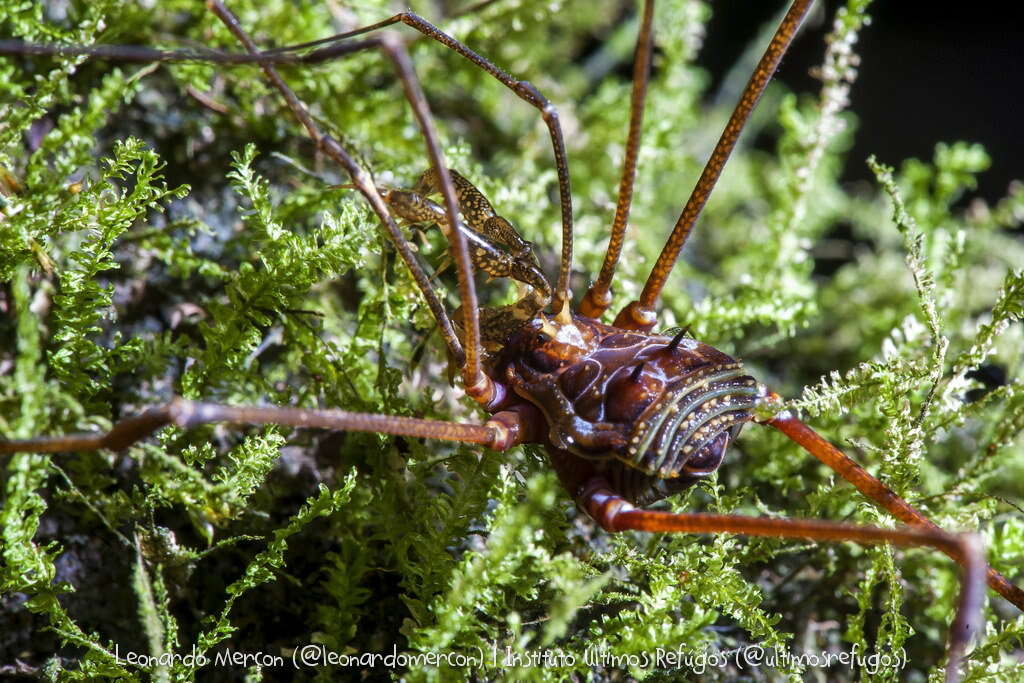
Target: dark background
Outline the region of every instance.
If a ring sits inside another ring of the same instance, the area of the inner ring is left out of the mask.
[[[979,194],[991,201],[1003,196],[1011,179],[1024,179],[1024,136],[1021,106],[1024,95],[1024,8],[1006,9],[1009,5],[978,2],[875,0],[869,8],[873,22],[863,30],[856,50],[862,60],[858,79],[852,88],[852,108],[859,120],[854,147],[848,157],[845,178],[850,181],[871,179],[864,161],[871,153],[892,166],[911,156],[930,160],[936,142],[968,141],[982,143],[992,158],[992,168],[980,177]],[[714,0],[713,13],[699,62],[717,81],[764,24],[780,12],[781,3],[744,0]],[[819,90],[807,71],[822,61],[825,37],[831,27],[840,0],[819,0],[779,72],[779,77],[800,93]]]

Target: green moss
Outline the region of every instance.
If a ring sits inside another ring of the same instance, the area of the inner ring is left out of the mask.
[[[936,552],[719,537],[606,535],[575,510],[535,448],[498,455],[467,447],[363,434],[332,435],[283,429],[168,429],[120,454],[20,455],[3,462],[0,664],[21,660],[52,678],[128,677],[174,679],[228,675],[214,665],[129,665],[124,654],[264,652],[282,656],[312,641],[339,653],[484,653],[477,675],[561,679],[570,674],[676,677],[680,668],[643,666],[637,657],[657,650],[718,654],[753,643],[793,652],[907,650],[908,668],[877,679],[938,677],[957,588],[956,569]],[[466,421],[484,417],[446,383],[446,358],[427,311],[367,207],[312,146],[255,68],[112,66],[78,60],[2,59],[0,166],[9,178],[0,229],[0,430],[6,438],[96,430],[174,394],[211,401],[319,406]],[[1020,441],[1024,410],[1020,376],[1024,249],[1015,234],[1024,203],[1019,189],[994,206],[961,208],[989,157],[966,142],[938,145],[933,159],[875,168],[879,185],[853,194],[836,181],[855,119],[843,109],[853,72],[847,49],[862,24],[864,1],[852,0],[837,22],[820,97],[770,90],[743,141],[763,133],[779,140],[771,155],[740,145],[664,294],[663,327],[689,326],[695,336],[739,356],[825,434],[945,528],[982,530],[992,564],[1020,584],[1024,557]],[[602,4],[501,2],[442,24],[444,29],[539,88],[559,106],[567,130],[577,218],[577,297],[600,264],[626,128],[629,83],[595,65],[628,61],[636,25]],[[546,272],[555,272],[559,226],[550,149],[536,113],[485,75],[436,45],[420,39],[409,47],[437,117],[451,165],[471,177],[540,249]],[[708,7],[678,0],[657,8],[661,54],[651,90],[630,240],[615,286],[619,302],[635,295],[731,107],[701,104],[708,77],[694,64]],[[410,185],[427,164],[423,144],[387,61],[372,51],[313,70],[286,70],[286,76],[320,121],[373,170],[380,184]],[[672,509],[895,523],[777,434],[749,426],[717,478],[667,504]],[[189,2],[160,2],[158,7],[75,5],[66,19],[44,23],[39,9],[1,10],[3,32],[38,41],[153,43],[168,36],[234,49],[224,28]],[[329,3],[231,3],[261,44],[317,39],[343,22],[372,23],[390,12],[369,2],[331,16]],[[1012,681],[1024,631],[1022,616],[991,599],[970,675]],[[814,275],[815,247],[840,220],[851,227],[850,258],[831,276]],[[970,373],[986,362],[1006,369],[1007,383],[987,391]],[[441,243],[433,233],[413,236],[426,263],[439,264]],[[439,680],[449,666],[417,663],[392,674]],[[303,677],[355,676],[360,667],[300,670]],[[579,58],[590,36],[609,37],[598,58]],[[703,675],[712,680],[741,676],[733,660]],[[457,305],[447,274],[437,283],[448,305]],[[824,673],[831,681],[857,677],[840,665]],[[484,286],[484,298],[508,299],[505,286]],[[625,657],[590,667],[587,652]],[[542,668],[512,655],[551,654]],[[806,667],[786,662],[777,671],[797,679]],[[259,671],[239,665],[230,674],[258,679]]]

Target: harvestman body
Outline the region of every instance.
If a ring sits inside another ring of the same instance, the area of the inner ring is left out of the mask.
[[[242,55],[210,51],[165,51],[128,47],[78,48],[0,41],[0,54],[83,54],[130,61],[210,60],[225,63],[258,63],[322,152],[340,164],[377,215],[414,278],[460,371],[467,394],[493,415],[484,426],[332,410],[226,406],[177,400],[121,422],[108,434],[46,438],[0,443],[0,453],[73,451],[124,447],[171,423],[185,428],[207,422],[266,423],[375,432],[474,443],[499,451],[524,443],[543,443],[566,492],[606,530],[707,533],[722,532],[776,537],[932,546],[964,566],[960,602],[950,633],[947,679],[957,680],[966,644],[979,625],[983,581],[1024,610],[1024,593],[986,565],[975,537],[944,532],[790,413],[772,414],[776,395],[745,373],[740,361],[680,333],[674,339],[650,333],[658,320],[654,310],[665,282],[745,123],[812,2],[795,0],[761,59],[639,297],[621,310],[611,326],[598,321],[611,304],[611,283],[622,247],[630,203],[652,50],[653,0],[646,1],[636,52],[629,135],[619,198],[604,266],[575,313],[571,309],[572,213],[568,167],[557,111],[531,84],[514,78],[410,12],[325,41],[261,52],[219,0],[209,4],[247,50]],[[552,288],[540,269],[531,247],[474,186],[446,166],[424,96],[402,44],[386,32],[359,41],[345,40],[397,23],[405,24],[452,49],[493,76],[540,112],[551,136],[558,176],[562,219],[562,249],[558,279]],[[893,530],[828,522],[647,511],[638,508],[683,490],[719,468],[727,448],[748,421],[773,426],[830,467],[908,526]],[[413,190],[378,189],[338,141],[323,133],[273,67],[276,63],[312,64],[365,49],[380,49],[393,62],[425,138],[431,166]],[[447,236],[459,280],[460,311],[450,318],[391,215],[410,221],[436,223]],[[479,308],[473,282],[474,269],[521,282],[525,293],[517,303],[497,309]]]

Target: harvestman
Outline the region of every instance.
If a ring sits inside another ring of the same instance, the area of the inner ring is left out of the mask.
[[[413,13],[403,13],[373,25],[312,43],[261,52],[220,0],[208,4],[247,50],[238,54],[207,50],[170,51],[116,46],[81,48],[0,41],[0,54],[43,55],[86,55],[124,61],[211,61],[227,64],[258,64],[322,152],[342,166],[380,220],[420,290],[459,369],[466,392],[493,416],[481,425],[329,410],[229,406],[178,399],[123,420],[107,434],[49,437],[0,443],[0,453],[122,449],[170,423],[185,428],[211,422],[285,425],[374,432],[478,444],[499,452],[523,443],[543,443],[567,492],[606,531],[717,533],[934,547],[964,566],[960,602],[950,633],[947,679],[957,680],[966,645],[979,624],[983,581],[1023,610],[1024,593],[986,565],[976,537],[945,532],[790,413],[772,414],[777,396],[743,372],[741,362],[681,334],[671,339],[650,333],[657,321],[656,303],[682,248],[748,118],[812,2],[794,1],[757,67],[638,298],[620,310],[612,326],[596,322],[612,304],[611,284],[622,247],[631,200],[652,51],[653,0],[646,0],[636,50],[629,131],[619,196],[604,265],[575,312],[571,312],[572,212],[568,165],[557,111],[532,84],[517,80]],[[549,131],[557,171],[562,223],[562,249],[556,285],[549,286],[529,245],[470,183],[446,166],[428,106],[403,44],[388,32],[357,40],[350,39],[400,22],[462,55],[539,111]],[[832,522],[649,511],[637,508],[681,491],[719,468],[727,448],[745,422],[769,425],[782,432],[908,526],[892,530]],[[380,190],[337,140],[324,133],[277,72],[275,64],[313,64],[368,49],[380,49],[394,65],[424,137],[431,166],[412,191]],[[461,312],[449,317],[392,215],[414,222],[433,222],[446,233],[458,277]],[[514,305],[493,309],[479,307],[473,279],[474,269],[522,282],[527,293]]]

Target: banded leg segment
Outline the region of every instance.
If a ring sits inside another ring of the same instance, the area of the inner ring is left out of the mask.
[[[522,256],[511,253],[496,242],[485,227],[468,223],[460,225],[474,267],[494,278],[510,278],[528,285],[547,297],[551,294],[550,285],[537,265],[531,251]],[[445,212],[439,205],[415,192],[400,190],[383,190],[381,194],[388,205],[397,215],[413,223],[435,223],[446,236],[451,232],[451,225]]]
[[[462,229],[451,230],[449,238],[458,273],[460,296],[464,312],[464,348],[459,349],[458,340],[442,307],[440,314],[449,325],[441,330],[450,349],[456,349],[455,357],[461,366],[463,381],[467,394],[486,405],[494,399],[497,391],[493,382],[482,370],[480,360],[481,351],[477,301],[470,259]],[[454,186],[449,175],[429,108],[404,46],[392,36],[385,34],[374,39],[337,46],[345,49],[338,54],[347,54],[364,49],[379,48],[392,61],[425,139],[428,154],[438,174],[446,212],[451,225],[459,226],[458,205]],[[408,264],[416,262],[409,247],[372,182],[338,143],[321,131],[298,98],[277,72],[272,63],[261,62],[260,67],[271,82],[284,97],[290,108],[319,147],[348,171],[353,182],[384,222],[394,242]],[[208,6],[226,25],[251,55],[261,53],[232,13],[218,0],[208,0]],[[433,291],[422,270],[417,263],[413,272],[422,289]]]
[[[505,245],[513,256],[536,263],[536,256],[533,251],[533,244],[523,239],[517,229],[505,218],[497,214],[490,202],[483,193],[461,174],[453,169],[449,169],[449,174],[455,187],[462,218],[471,229],[489,239]],[[428,169],[421,175],[414,188],[415,192],[427,196],[440,192],[440,179],[435,169]]]
[[[483,230],[471,225],[471,229],[462,228],[474,266],[494,278],[509,278],[528,285],[526,293],[514,304],[498,307],[480,307],[477,312],[481,344],[488,350],[497,351],[511,335],[543,309],[551,300],[551,287],[530,253],[524,258],[511,254],[489,238]],[[444,212],[438,205],[414,192],[398,190],[383,190],[382,196],[395,213],[413,223],[434,223],[447,235],[451,230]],[[464,308],[460,306],[454,314],[455,323],[462,319]]]
[[[72,435],[0,442],[0,455],[22,452],[53,453],[105,449],[120,450],[149,436],[165,426],[174,425],[186,429],[210,423],[248,424],[253,425],[274,424],[305,428],[316,428],[378,433],[479,444],[494,450],[502,451],[536,436],[528,419],[536,417],[512,410],[500,412],[491,417],[485,425],[477,425],[406,417],[344,411],[265,406],[228,406],[176,398],[166,404],[151,408],[140,414],[120,420],[108,433]]]
[[[816,458],[828,466],[853,485],[865,496],[909,526],[934,531],[942,531],[939,527],[841,451],[791,414],[783,413],[764,423],[777,429]],[[988,567],[985,572],[988,585],[1019,609],[1024,611],[1024,590],[1014,585],[995,569]]]
[[[598,278],[591,286],[580,303],[580,313],[592,318],[600,318],[610,305],[612,300],[611,283],[622,250],[633,194],[646,97],[649,81],[651,60],[653,48],[653,26],[654,0],[645,0],[641,25],[634,54],[634,65],[630,106],[629,126],[618,198],[607,250]]]
[[[616,317],[614,325],[627,329],[650,331],[655,326],[657,319],[654,308],[662,290],[678,258],[679,254],[719,177],[753,109],[778,66],[813,0],[795,0],[783,20],[758,64],[726,126],[652,270],[639,299],[628,304]]]
[[[603,528],[610,532],[630,530],[651,532],[694,533],[727,533],[778,538],[808,539],[833,542],[850,541],[870,545],[886,543],[902,546],[932,547],[946,554],[962,566],[961,587],[957,611],[950,628],[946,681],[957,681],[968,642],[981,625],[981,607],[984,597],[985,562],[980,540],[972,534],[953,535],[936,528],[908,527],[888,529],[814,520],[798,520],[695,513],[685,514],[638,509],[613,491],[603,478],[595,477],[584,486],[577,499],[578,504]]]

